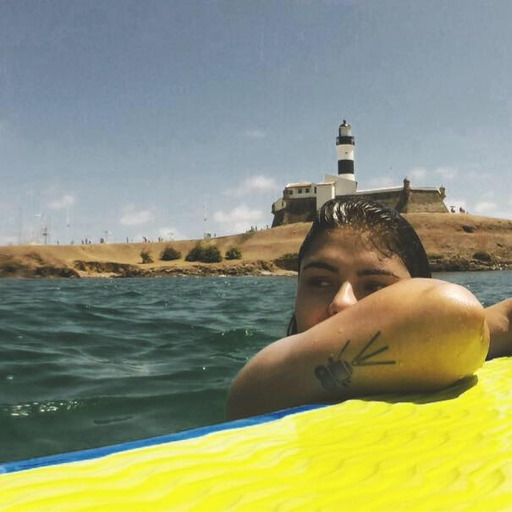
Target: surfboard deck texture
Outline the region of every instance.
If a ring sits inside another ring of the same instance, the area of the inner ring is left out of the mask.
[[[512,357],[487,362],[475,377],[444,391],[427,396],[389,397],[347,401],[333,406],[300,409],[171,436],[71,454],[0,465],[0,510],[17,511],[201,511],[337,511],[344,510],[385,511],[512,511]]]

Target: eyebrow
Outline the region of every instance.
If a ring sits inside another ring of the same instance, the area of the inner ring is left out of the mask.
[[[368,269],[357,270],[357,275],[362,277],[365,276],[376,276],[374,275],[390,276],[399,279],[397,275],[390,271],[383,269],[378,269],[368,268]],[[326,270],[334,273],[338,273],[338,268],[335,266],[325,262],[319,261],[314,261],[305,265],[302,271],[312,268]]]
[[[331,272],[336,273],[338,272],[338,268],[336,266],[320,261],[314,261],[305,265],[302,270],[305,271],[306,269],[313,268],[322,269],[327,270]]]
[[[397,275],[390,271],[383,269],[364,269],[357,271],[357,275],[360,276],[381,275],[394,277],[398,279],[400,278]]]

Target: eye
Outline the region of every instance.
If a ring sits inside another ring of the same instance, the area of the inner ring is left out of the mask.
[[[388,286],[393,283],[388,283],[376,281],[369,281],[364,284],[363,288],[366,295],[369,295],[378,291]]]
[[[328,278],[321,276],[317,276],[313,277],[310,277],[307,281],[307,283],[310,287],[323,289],[324,288],[328,288],[332,286],[332,282]]]

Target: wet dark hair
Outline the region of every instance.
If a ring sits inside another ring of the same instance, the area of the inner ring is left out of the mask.
[[[299,274],[302,260],[314,242],[321,234],[341,228],[348,228],[370,233],[370,241],[377,250],[389,258],[394,254],[398,255],[403,262],[412,277],[431,278],[431,273],[427,256],[423,246],[413,227],[395,210],[382,204],[370,201],[354,196],[346,196],[328,201],[319,210],[315,219],[299,250],[298,258]],[[297,334],[296,316],[294,314],[287,330],[288,335]]]

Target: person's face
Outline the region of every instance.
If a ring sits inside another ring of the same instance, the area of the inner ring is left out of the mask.
[[[349,307],[371,294],[400,280],[412,277],[405,265],[397,255],[387,257],[371,244],[366,233],[362,233],[349,228],[339,228],[332,231],[324,233],[317,237],[303,258],[301,263],[295,307],[295,312],[298,332],[302,332]]]

